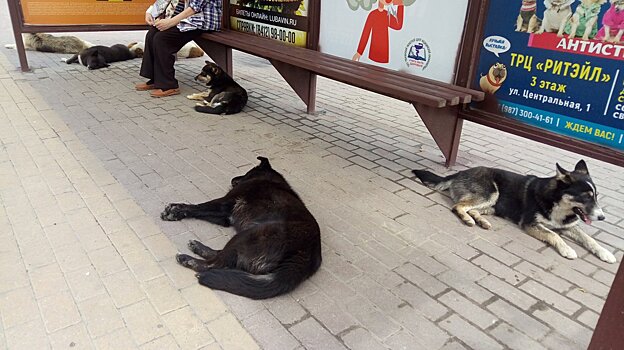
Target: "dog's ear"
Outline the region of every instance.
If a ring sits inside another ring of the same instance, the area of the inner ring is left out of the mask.
[[[209,65],[209,64],[213,63],[207,60],[204,62]]]
[[[569,178],[570,172],[564,169],[557,163],[556,164],[556,179],[564,182],[568,182]]]
[[[271,168],[271,166],[269,162],[268,158],[260,156],[256,158],[261,162],[259,166],[259,167],[264,168],[266,167]]]
[[[585,174],[589,174],[587,166],[584,160],[580,160],[576,165],[574,171],[580,173]]]

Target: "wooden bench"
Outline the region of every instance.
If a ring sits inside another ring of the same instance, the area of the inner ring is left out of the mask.
[[[234,49],[269,60],[307,106],[308,113],[313,113],[315,106],[316,76],[318,75],[413,104],[436,142],[447,159],[447,165],[454,164],[458,147],[454,147],[461,133],[462,119],[458,118],[459,107],[464,104],[485,99],[483,92],[437,81],[430,79],[349,60],[317,51],[283,44],[277,41],[231,30],[225,29],[219,32],[205,33],[195,41],[212,59],[229,73],[233,73],[231,49]]]

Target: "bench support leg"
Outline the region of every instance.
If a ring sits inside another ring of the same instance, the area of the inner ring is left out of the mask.
[[[310,114],[314,113],[315,109],[316,89],[316,84],[317,76],[314,74],[304,69],[275,60],[270,60],[270,62],[296,93],[307,106],[307,113]]]
[[[454,165],[456,161],[458,152],[463,123],[463,119],[459,118],[457,107],[437,108],[422,105],[414,104],[414,106],[434,140],[442,152],[446,159],[445,165],[449,167]]]
[[[221,44],[213,42],[196,41],[198,44],[214,62],[227,72],[231,76],[233,76],[232,51],[231,48]]]

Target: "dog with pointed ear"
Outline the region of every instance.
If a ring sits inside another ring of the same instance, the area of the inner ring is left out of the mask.
[[[585,161],[580,160],[571,172],[556,164],[556,175],[551,177],[539,177],[532,175],[523,175],[501,169],[481,167],[471,168],[443,177],[423,169],[412,170],[422,183],[436,190],[449,190],[453,204],[452,211],[468,226],[478,225],[486,230],[493,227],[484,215],[492,214],[509,220],[517,224],[529,235],[552,246],[561,255],[569,259],[578,258],[577,252],[563,240],[562,236],[572,239],[602,260],[609,263],[616,263],[616,258],[609,250],[601,246],[590,236],[581,230],[580,223],[590,224],[595,220],[605,220],[605,215],[598,203],[598,195],[596,187],[590,175]]]

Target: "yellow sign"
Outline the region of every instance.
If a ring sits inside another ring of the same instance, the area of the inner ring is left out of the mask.
[[[234,17],[230,17],[230,28],[235,30],[269,38],[291,45],[302,47],[306,47],[307,39],[307,32],[277,26]]]

